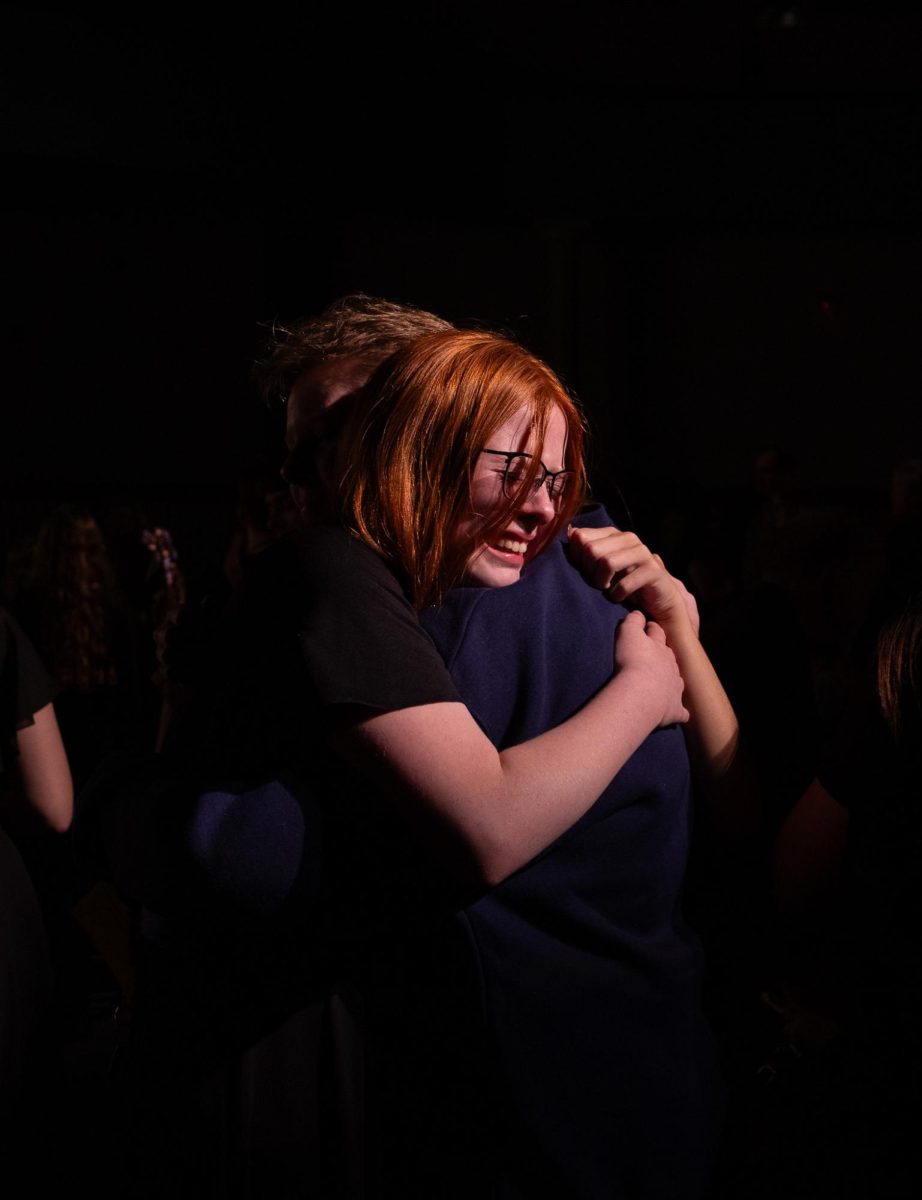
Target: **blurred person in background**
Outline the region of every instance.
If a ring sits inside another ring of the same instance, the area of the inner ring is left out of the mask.
[[[81,504],[61,504],[48,511],[39,524],[30,556],[24,563],[14,614],[56,684],[55,711],[76,795],[104,757],[138,741],[142,734],[138,666],[138,640],[135,622],[118,586],[108,547],[94,515]],[[97,963],[96,951],[73,909],[84,889],[73,858],[70,838],[35,829],[18,843],[43,904],[56,974],[56,1001],[63,1027],[82,1037],[89,1026],[93,990],[110,982]]]
[[[18,845],[30,846],[38,830],[61,839],[70,827],[73,810],[73,788],[67,759],[56,721],[53,702],[56,687],[32,645],[10,613],[0,607],[0,1143],[7,1171],[18,1155],[53,1135],[53,1116],[59,1115],[47,1054],[56,1034],[52,1019],[54,971],[40,899]]]
[[[132,616],[118,585],[109,549],[95,516],[81,505],[63,504],[50,511],[40,525],[16,605],[16,614],[59,686],[56,709],[77,791],[103,756],[137,737],[140,716],[137,637]]]

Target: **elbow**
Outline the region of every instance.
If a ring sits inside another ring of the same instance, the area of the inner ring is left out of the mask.
[[[482,890],[489,890],[500,885],[528,861],[528,856],[524,856],[519,847],[504,839],[496,839],[474,848],[473,856],[478,882]]]
[[[557,831],[548,832],[546,828],[517,819],[510,819],[502,814],[502,805],[498,802],[490,819],[479,825],[474,833],[470,832],[466,838],[468,857],[484,891],[498,886],[528,864],[553,841]]]
[[[712,748],[709,753],[707,765],[711,778],[717,782],[730,776],[739,765],[738,761],[740,734],[738,723],[734,722],[732,727],[725,735],[720,744]]]
[[[73,819],[73,806],[71,802],[69,806],[56,809],[55,812],[47,817],[47,823],[53,832],[60,834],[64,834],[68,833],[71,827]]]
[[[65,834],[70,830],[73,820],[74,813],[73,792],[72,787],[51,798],[45,798],[43,802],[35,805],[40,812],[46,824],[54,833]]]
[[[512,854],[510,846],[499,840],[467,837],[455,838],[443,842],[439,848],[439,856],[444,866],[455,878],[468,896],[479,896],[502,884],[523,862]]]
[[[476,864],[465,869],[455,870],[453,874],[461,890],[462,900],[463,905],[471,904],[503,883],[512,872],[498,867],[494,868],[487,865]]]
[[[480,865],[478,882],[482,890],[487,891],[499,886],[512,872],[502,863],[489,862]]]
[[[459,845],[457,842],[448,846],[443,844],[437,848],[438,859],[451,877],[456,881],[466,899],[463,903],[468,903],[499,885],[511,874],[511,870],[501,855],[485,853],[482,848],[475,847],[468,843]]]
[[[53,788],[30,786],[25,789],[25,798],[29,806],[49,830],[57,834],[67,833],[71,829],[74,813],[73,789],[68,782],[67,786]]]

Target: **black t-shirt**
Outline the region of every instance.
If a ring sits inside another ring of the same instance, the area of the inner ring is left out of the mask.
[[[31,880],[16,847],[0,827],[0,1147],[10,1130],[10,1121],[17,1113],[35,1045],[32,1040],[50,997],[51,967],[39,903]],[[34,723],[34,714],[52,700],[55,688],[35,651],[13,618],[0,608],[0,776],[16,757],[15,732]]]
[[[300,640],[319,707],[329,712],[342,704],[384,711],[460,699],[445,664],[392,571],[378,554],[341,528],[320,525],[306,531],[302,539],[307,606]]]
[[[328,749],[336,724],[369,714],[460,699],[441,657],[393,573],[376,553],[341,529],[322,527],[308,531],[304,539],[307,602],[301,640],[316,710],[318,773],[323,776],[328,838],[324,855],[331,933],[346,969],[357,972],[365,1007],[366,1120],[366,1166],[369,1195],[466,1197],[483,1194],[482,1155],[474,1150],[478,1105],[464,1103],[479,1090],[462,1082],[465,1074],[478,1073],[477,1044],[470,1041],[471,981],[452,949],[458,934],[453,917],[459,902],[458,887],[428,847],[404,821],[385,792]],[[478,1186],[468,1186],[471,1171]]]
[[[379,555],[340,527],[318,526],[305,531],[302,540],[304,599],[300,639],[313,713],[307,741],[311,748],[310,763],[303,766],[320,790],[328,828],[326,863],[332,910],[351,924],[355,937],[373,942],[386,931],[405,930],[450,905],[451,882],[399,816],[389,798],[331,748],[337,725],[373,711],[382,712],[460,699],[457,690],[430,636],[421,628],[416,613],[391,570]]]
[[[266,911],[265,894],[285,893],[304,838],[304,863],[313,862],[319,809],[322,825],[337,833],[324,836],[323,856],[335,881],[346,873],[343,855],[356,853],[363,840],[357,832],[377,817],[391,829],[390,812],[381,803],[367,803],[369,784],[332,751],[331,731],[346,709],[384,710],[457,698],[457,693],[430,638],[420,628],[413,609],[381,558],[342,529],[320,526],[279,541],[252,559],[241,584],[217,617],[205,647],[176,645],[171,667],[195,695],[174,726],[166,749],[152,764],[127,765],[128,780],[122,782],[117,763],[81,801],[78,831],[84,855],[92,855],[99,825],[119,878],[143,886],[137,897],[162,912],[187,904],[189,886],[214,886],[242,909]],[[304,806],[304,821],[292,823],[292,797],[285,789],[296,780],[296,801]],[[178,881],[177,863],[187,865],[191,857],[196,878]],[[383,853],[373,855],[375,870],[385,870]],[[280,837],[286,840],[285,863],[279,864]],[[267,794],[262,784],[284,782]],[[235,866],[245,859],[245,877]]]
[[[31,643],[17,622],[7,610],[0,608],[0,773],[7,769],[17,754],[15,747],[15,732],[34,724],[34,714],[53,700],[58,690]]]

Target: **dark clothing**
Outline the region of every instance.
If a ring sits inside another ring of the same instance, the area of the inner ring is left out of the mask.
[[[318,899],[325,818],[314,793],[324,791],[315,761],[314,712],[298,640],[305,603],[297,541],[286,538],[247,560],[244,577],[232,594],[184,613],[166,649],[169,680],[187,702],[177,710],[163,753],[108,761],[81,795],[75,838],[83,869],[112,882],[133,913],[135,986],[129,1035],[115,1065],[127,1118],[130,1182],[142,1195],[358,1197],[355,1115],[360,1107],[348,1091],[360,1074],[353,1061],[358,1046],[356,998],[330,958]]]
[[[246,561],[243,579],[221,607],[187,614],[171,637],[167,655],[170,680],[186,698],[161,755],[108,764],[82,796],[76,837],[82,862],[114,882],[135,913],[137,984],[129,1039],[118,1064],[132,1112],[132,1136],[139,1137],[139,1171],[150,1156],[158,1169],[151,1187],[208,1186],[212,1195],[238,1184],[247,1197],[270,1196],[284,1174],[291,1194],[357,1196],[361,1130],[357,1122],[361,1015],[356,988],[368,910],[387,925],[388,892],[376,878],[404,877],[412,887],[404,911],[419,912],[417,871],[399,870],[399,856],[413,862],[389,815],[365,806],[369,786],[333,754],[318,695],[342,686],[331,702],[389,708],[458,697],[442,662],[382,560],[340,530],[317,529],[282,539]],[[211,1165],[234,1154],[253,1175],[230,1180]],[[298,639],[315,646],[316,674],[309,676]],[[412,672],[421,645],[428,650],[428,670]],[[382,620],[392,634],[382,648],[378,625]],[[259,1086],[249,1123],[239,1121]],[[368,689],[352,688],[368,673]]]
[[[301,640],[314,694],[322,711],[348,704],[383,711],[459,699],[458,691],[429,634],[424,631],[403,589],[382,559],[362,543],[344,531],[329,525],[306,530],[303,541],[307,609]]]
[[[388,939],[395,929],[420,931],[452,909],[454,888],[398,818],[391,802],[329,747],[338,722],[359,712],[388,711],[441,702],[456,702],[460,699],[446,667],[394,575],[379,556],[344,530],[324,525],[307,530],[303,539],[305,603],[301,642],[314,710],[309,744],[311,776],[323,791],[326,828],[324,879],[331,935],[337,944],[365,959],[365,947],[378,938]]]
[[[152,746],[155,732],[155,718],[151,710],[153,683],[142,676],[139,665],[139,633],[134,616],[117,594],[103,597],[99,614],[101,646],[95,665],[111,672],[111,678],[81,687],[67,677],[67,661],[58,661],[52,633],[61,620],[68,620],[57,609],[53,598],[46,593],[24,590],[17,599],[16,612],[20,624],[53,674],[58,685],[55,694],[56,715],[76,792],[82,787],[102,760],[114,753],[121,753],[128,749]]]
[[[682,918],[681,897],[690,830],[689,768],[682,731],[676,726],[652,732],[588,812],[554,844],[460,914],[476,958],[492,1054],[497,1064],[503,1197],[690,1197],[702,1194],[715,1146],[719,1094],[714,1047],[700,1010],[700,947]],[[587,585],[566,560],[565,543],[560,539],[525,570],[520,582],[507,588],[459,588],[421,619],[445,657],[466,704],[498,749],[531,739],[568,718],[611,678],[614,633],[627,611]],[[599,527],[612,524],[604,510],[594,508],[575,523]]]
[[[19,625],[7,610],[0,608],[0,773],[9,768],[16,755],[15,732],[34,724],[34,714],[54,699],[59,690],[41,661],[34,647]]]
[[[220,1148],[225,1135],[206,1124],[203,1108],[218,1069],[258,1077],[264,1093],[252,1113],[260,1128],[237,1130],[232,1152],[261,1158],[244,1194],[269,1197],[283,1167],[307,1195],[358,1196],[356,1161],[362,1154],[361,1103],[351,1092],[361,1081],[358,984],[366,982],[367,913],[373,912],[377,938],[396,913],[426,913],[418,860],[387,808],[367,804],[370,787],[332,752],[324,704],[383,708],[458,698],[447,671],[392,576],[378,556],[338,529],[318,528],[285,538],[246,560],[244,578],[219,612],[196,614],[179,626],[168,650],[169,675],[189,696],[165,749],[148,767],[102,783],[97,801],[99,831],[88,837],[102,842],[119,890],[139,906],[139,985],[125,1065],[142,1105],[144,1123],[160,1135],[174,1161],[162,1166],[164,1179],[177,1178],[184,1162],[200,1180],[206,1172],[206,1143]],[[397,959],[384,951],[370,968],[378,976],[393,969]],[[271,1125],[275,1141],[287,1131],[289,1140],[267,1159],[265,1149]],[[309,674],[298,640],[310,648],[314,674]],[[395,896],[394,878],[407,881],[408,897]],[[208,638],[194,645],[195,630]]]
[[[27,1086],[34,1074],[40,1035],[46,1035],[52,985],[52,969],[40,904],[31,879],[15,845],[0,826],[0,1147],[7,1156],[16,1146],[17,1138],[30,1132],[22,1110]],[[33,723],[34,714],[50,702],[55,688],[23,631],[5,610],[0,609],[0,783],[16,757],[15,732]],[[28,1108],[29,1116],[35,1120],[35,1109]]]
[[[365,894],[353,908],[369,1024],[373,1195],[528,1198],[694,1197],[702,1193],[714,1145],[718,1091],[713,1047],[699,1011],[699,947],[682,922],[680,898],[689,830],[688,764],[681,731],[673,727],[653,733],[585,817],[532,862],[474,902],[465,903],[375,790],[341,763],[331,764],[338,835],[353,851]],[[521,582],[503,589],[460,588],[421,619],[448,660],[454,685],[399,586],[380,559],[341,530],[315,530],[306,549],[312,601],[302,643],[322,713],[328,723],[353,705],[382,710],[463,698],[497,747],[535,736],[573,715],[611,676],[614,630],[625,612],[585,586],[557,543],[525,571]]]
[[[167,639],[164,654],[169,691],[177,694],[179,705],[164,747],[174,759],[182,759],[207,774],[248,777],[259,776],[284,765],[290,769],[303,744],[309,711],[304,664],[300,660],[298,637],[305,603],[297,535],[289,535],[244,558],[240,582],[227,595],[212,591],[184,609]]]
[[[13,842],[0,827],[0,1147],[8,1150],[11,1143],[7,1143],[12,1121],[20,1115],[24,1092],[39,1049],[39,1033],[48,1034],[47,1021],[51,996],[52,971],[40,905],[28,873]]]
[[[848,812],[844,859],[834,885],[805,907],[778,919],[772,935],[774,960],[769,985],[780,1015],[763,1066],[734,1093],[724,1183],[713,1200],[804,1197],[877,1196],[898,1200],[916,1195],[922,1164],[918,1130],[918,1082],[922,1059],[922,955],[918,944],[922,913],[917,867],[922,853],[918,744],[898,746],[884,720],[871,677],[864,691],[857,687],[843,708],[838,727],[821,752],[816,779]]]
[[[325,884],[329,933],[345,972],[359,984],[365,1009],[367,1195],[369,1199],[460,1200],[490,1195],[482,1142],[486,1093],[479,1006],[471,959],[455,918],[459,905],[459,888],[399,817],[390,799],[328,747],[339,723],[357,716],[460,699],[446,667],[394,575],[379,556],[342,529],[317,526],[304,538],[307,602],[302,643],[317,709],[315,773],[325,781]]]
[[[282,767],[311,788],[304,813],[322,813],[321,827],[292,817],[291,795],[270,786],[257,795],[225,786],[181,800],[182,819],[167,830],[160,901],[166,936],[184,929],[169,846],[196,857],[203,876],[252,915],[252,897],[272,894],[268,927],[245,919],[224,943],[210,939],[208,921],[181,953],[189,959],[165,984],[204,980],[205,994],[219,998],[239,968],[227,948],[272,945],[264,960],[278,976],[287,969],[341,982],[350,997],[360,993],[366,1009],[368,1197],[512,1198],[691,1197],[698,1195],[712,1147],[716,1088],[711,1047],[697,1007],[698,951],[681,920],[680,895],[689,828],[688,767],[682,735],[675,727],[652,734],[586,816],[538,857],[485,896],[463,895],[382,794],[330,748],[338,724],[360,714],[470,698],[473,713],[498,746],[531,737],[571,716],[611,676],[613,633],[624,612],[584,585],[555,544],[509,589],[459,589],[440,614],[425,615],[444,642],[458,686],[392,573],[375,553],[340,529],[319,526],[287,544],[271,573],[284,589],[272,624],[271,587],[253,605],[252,633],[225,643],[234,666],[219,698],[237,735],[227,739],[222,720],[201,741],[207,761],[274,774]],[[322,837],[318,887],[299,890],[289,879],[297,855],[283,854],[280,891],[253,886],[253,871],[278,886],[278,836],[267,836],[267,804],[298,842]],[[283,994],[298,994],[293,980],[279,979]],[[241,860],[241,829],[254,831]],[[170,950],[155,928],[153,950]],[[283,739],[275,725],[295,714]],[[291,656],[297,629],[303,655]],[[249,736],[250,721],[269,738]],[[179,1016],[187,993],[177,991]]]
[[[817,772],[820,783],[849,813],[842,894],[834,927],[828,929],[827,952],[839,983],[849,989],[848,1008],[852,1016],[851,1034],[868,1039],[881,1070],[888,1070],[913,1089],[922,1058],[922,1035],[917,1018],[922,1004],[922,957],[918,942],[922,911],[917,872],[922,848],[920,749],[917,745],[898,745],[883,717],[876,696],[868,690],[844,716],[840,729],[825,749]]]

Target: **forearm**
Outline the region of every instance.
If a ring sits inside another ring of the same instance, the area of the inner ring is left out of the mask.
[[[499,755],[503,776],[503,795],[496,807],[496,838],[492,862],[500,865],[501,877],[523,864],[568,829],[588,810],[650,733],[658,727],[655,700],[643,694],[644,680],[626,673],[617,676],[582,709],[565,723],[528,742],[506,749]]]
[[[356,757],[385,784],[412,824],[450,854],[465,874],[475,874],[479,883],[494,885],[525,864],[580,819],[657,724],[656,697],[645,693],[644,681],[625,671],[614,678],[580,711],[563,724],[527,742],[498,753],[461,704],[438,704],[376,715],[344,734],[341,744],[348,758]]]
[[[680,669],[684,685],[683,699],[689,715],[685,733],[699,795],[707,801],[720,828],[736,838],[754,833],[762,819],[759,792],[739,751],[739,726],[730,701],[697,635],[698,613],[694,599],[681,582],[669,574],[661,557],[650,552],[634,534],[608,529],[570,529],[571,559],[590,585],[602,589],[610,599],[642,610],[662,628]]]
[[[685,685],[684,700],[689,712],[689,720],[685,728],[690,747],[700,768],[711,779],[719,779],[730,770],[736,756],[739,738],[738,720],[729,699],[705,650],[685,614],[678,610],[671,620],[661,620],[667,642],[675,655]]]
[[[727,694],[704,648],[685,614],[677,612],[672,621],[663,621],[668,644],[673,650],[685,683],[684,699],[690,717],[684,729],[698,796],[704,802],[716,831],[734,840],[750,838],[760,830],[763,819],[763,800],[761,788],[740,748],[740,731],[737,717]]]

